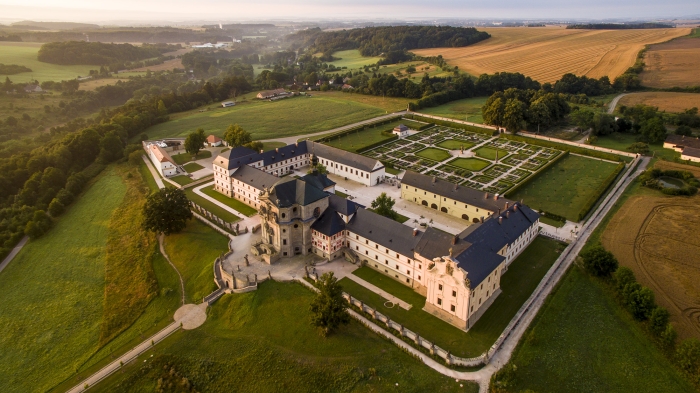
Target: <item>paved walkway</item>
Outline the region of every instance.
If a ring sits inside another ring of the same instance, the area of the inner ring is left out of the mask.
[[[374,123],[386,119],[399,116],[406,114],[406,110],[385,115],[354,123],[344,126],[324,131],[309,134],[286,137],[261,140],[261,142],[281,142],[287,144],[287,145],[295,143],[299,140],[327,134],[335,133],[349,129],[360,125],[364,125]]]
[[[629,94],[627,93],[622,93],[624,94],[620,94],[617,96],[609,103],[607,111],[608,114],[613,114],[616,107],[619,102],[620,99],[625,96]]]
[[[351,280],[371,291],[379,295],[385,299],[392,302],[392,303],[397,304],[402,308],[409,311],[412,307],[412,305],[406,302],[374,285],[368,282],[353,274],[350,274],[345,277]]]
[[[193,188],[193,192],[198,195],[214,204],[223,209],[235,215],[242,220],[235,224],[239,224],[241,228],[246,227],[250,229],[254,226],[261,223],[260,215],[256,214],[250,217],[248,217],[236,210],[232,208],[224,203],[217,200],[207,195],[201,191],[201,189],[210,186],[214,184],[214,180],[195,187]]]
[[[24,236],[20,241],[12,250],[0,264],[0,272],[8,265],[21,250],[28,241],[29,240],[28,236]]]
[[[146,165],[151,173],[158,187],[161,189],[165,188],[163,181],[160,176],[156,169],[155,169],[150,161],[147,157],[146,155],[142,155],[142,158],[146,164]]]

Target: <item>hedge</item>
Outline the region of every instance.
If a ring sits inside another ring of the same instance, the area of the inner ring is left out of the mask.
[[[620,162],[627,160],[621,156],[611,153],[569,145],[556,142],[509,134],[501,134],[502,137],[507,139],[539,146],[563,150],[582,155],[613,161],[617,161]]]
[[[609,175],[598,187],[595,192],[589,199],[579,213],[577,221],[581,221],[588,213],[591,210],[598,200],[610,186],[625,167],[625,163],[619,163],[614,172]]]
[[[412,114],[405,117],[411,117],[411,119],[425,122],[448,127],[455,128],[463,129],[467,131],[484,134],[492,136],[497,135],[498,131],[485,128],[477,127],[449,121],[442,120],[423,117],[419,115]]]
[[[535,178],[544,172],[548,168],[553,165],[564,157],[570,153],[568,151],[564,151],[564,152],[556,157],[546,164],[541,168],[534,172],[533,172],[520,182],[504,192],[504,196],[508,197],[516,191],[521,187]]]
[[[398,135],[395,135],[391,137],[381,141],[375,143],[356,150],[357,153],[362,153],[376,147],[393,141],[398,139]]]

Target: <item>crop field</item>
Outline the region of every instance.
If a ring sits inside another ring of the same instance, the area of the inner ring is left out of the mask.
[[[664,42],[690,33],[690,29],[686,28],[631,30],[588,30],[566,29],[559,27],[533,28],[518,27],[478,29],[491,33],[492,38],[467,47],[457,48],[432,48],[411,51],[421,56],[433,56],[442,55],[450,65],[458,66],[461,71],[477,76],[484,73],[507,72],[520,72],[542,83],[555,81],[567,72],[597,78],[607,75],[611,80],[620,75],[635,62],[638,52],[647,44]]]
[[[513,384],[508,388],[507,392],[523,392],[527,391],[560,393],[607,392],[696,392],[648,338],[642,327],[628,313],[617,304],[614,296],[605,285],[593,279],[574,265],[562,279],[560,284],[547,299],[533,322],[514,351],[511,361],[516,367]]]
[[[662,111],[673,112],[682,112],[693,107],[700,108],[700,94],[690,93],[664,92],[643,92],[626,95],[620,99],[619,105],[633,106],[639,104],[657,107]],[[700,61],[697,68],[700,70]]]
[[[8,76],[14,82],[18,82],[25,83],[36,79],[40,82],[47,81],[57,81],[74,79],[79,76],[87,76],[90,69],[99,69],[99,67],[86,65],[59,65],[40,62],[37,59],[37,53],[42,44],[40,43],[20,42],[16,43],[8,42],[0,42],[0,59],[3,64],[14,64],[26,66],[33,71]]]
[[[621,265],[632,269],[639,282],[653,290],[658,304],[668,309],[671,314],[671,319],[681,338],[695,337],[700,339],[700,288],[696,285],[700,280],[700,241],[688,232],[688,228],[697,228],[700,224],[700,214],[693,209],[687,208],[700,202],[700,197],[674,197],[657,193],[650,195],[636,195],[628,199],[610,221],[601,237],[602,244],[617,257]],[[696,168],[672,163],[668,164],[660,162],[663,169],[675,169],[700,171]]]
[[[672,41],[650,46],[644,56],[645,68],[641,75],[642,84],[646,86],[658,88],[685,87],[700,86],[700,74],[697,72],[700,67],[700,38],[696,37],[682,37]]]
[[[550,167],[543,173],[516,190],[513,195],[508,194],[508,197],[514,200],[524,200],[525,204],[537,210],[542,210],[562,216],[572,221],[579,221],[578,216],[588,200],[594,197],[600,192],[597,187],[616,170],[617,164],[575,155],[568,155]]]
[[[327,130],[364,120],[384,114],[383,110],[366,104],[335,98],[315,96],[310,98],[302,97],[290,98],[274,102],[262,101],[252,101],[239,103],[235,107],[223,108],[205,112],[191,111],[172,120],[149,128],[145,132],[152,140],[167,137],[183,137],[199,128],[203,128],[207,134],[221,135],[230,124],[238,124],[251,133],[254,139],[269,139],[277,137],[300,135]]]
[[[167,377],[163,367],[178,373],[177,382],[186,377],[193,388],[201,392],[348,392],[394,392],[398,389],[405,392],[478,393],[478,385],[441,375],[354,320],[327,337],[323,337],[311,326],[309,306],[314,293],[300,284],[265,281],[252,293],[225,295],[211,307],[204,325],[194,330],[176,332],[150,351],[124,367],[124,372],[115,374],[94,387],[96,392],[121,392],[154,391],[158,378]]]
[[[483,120],[481,112],[481,108],[487,100],[487,97],[475,97],[454,101],[435,107],[421,109],[420,112],[433,115],[482,124]]]
[[[432,127],[407,137],[380,145],[361,154],[378,159],[396,169],[406,169],[437,177],[458,184],[495,193],[503,193],[528,177],[532,172],[536,172],[563,152],[557,150],[504,139],[486,134],[439,126]],[[435,147],[457,147],[449,151]],[[460,146],[464,146],[464,151],[459,150]],[[498,151],[498,161],[495,160]]]

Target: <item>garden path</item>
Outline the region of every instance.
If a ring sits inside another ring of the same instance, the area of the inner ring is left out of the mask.
[[[412,307],[412,305],[387,292],[376,286],[372,284],[353,274],[348,274],[346,277],[351,280],[371,291],[379,295],[383,298],[393,303],[398,304],[402,308],[409,311]]]
[[[234,209],[223,203],[207,195],[201,191],[201,189],[210,186],[214,184],[214,180],[195,187],[193,188],[193,192],[221,208],[235,215],[242,220],[236,223],[239,224],[241,228],[246,227],[250,229],[254,226],[260,224],[260,216],[256,214],[250,217],[248,217]]]
[[[185,296],[184,281],[179,271],[175,265],[171,261],[168,255],[165,250],[164,243],[164,235],[160,234],[158,237],[159,247],[161,253],[178,275],[180,281],[181,287],[181,304],[184,305],[185,303]]]

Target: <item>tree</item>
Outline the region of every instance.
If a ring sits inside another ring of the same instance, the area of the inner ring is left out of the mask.
[[[630,293],[627,298],[627,305],[634,318],[641,321],[647,320],[655,306],[654,294],[648,287],[642,287]]]
[[[123,157],[123,149],[124,147],[122,141],[118,135],[115,131],[109,131],[100,141],[100,153],[99,158],[105,163],[112,162],[119,159]]]
[[[482,108],[482,116],[485,123],[499,127],[503,125],[503,119],[505,106],[504,101],[502,97],[502,93],[496,93],[490,97]],[[495,94],[500,94],[500,97]]]
[[[651,332],[657,336],[661,336],[664,332],[669,321],[670,314],[667,309],[658,306],[652,310],[649,317],[649,328]]]
[[[650,143],[661,143],[666,139],[667,131],[665,127],[661,118],[656,117],[646,121],[641,125],[640,132],[644,138]]]
[[[321,329],[321,334],[325,337],[341,325],[349,323],[350,317],[346,310],[348,305],[342,295],[342,288],[335,277],[333,272],[323,273],[317,283],[318,293],[312,302],[310,308],[312,315],[312,325]]]
[[[515,134],[524,128],[525,124],[524,118],[525,118],[526,105],[521,101],[512,97],[506,103],[503,118],[503,125],[506,129],[508,131]]]
[[[617,131],[618,127],[614,116],[609,114],[603,113],[596,113],[593,117],[592,128],[593,130],[592,135],[606,135],[611,134]]]
[[[378,214],[392,219],[396,219],[397,213],[392,209],[395,204],[395,200],[383,192],[375,200],[371,202],[371,208]]]
[[[34,212],[31,222],[30,220],[26,225],[24,232],[32,240],[40,237],[44,234],[51,228],[52,222],[51,218],[42,210],[38,210]]]
[[[645,155],[649,153],[649,147],[647,143],[641,142],[636,142],[628,147],[627,150],[631,151],[631,152],[640,154]]]
[[[692,135],[692,131],[691,128],[685,125],[683,125],[676,128],[675,133],[677,135],[687,136],[691,136]]]
[[[162,99],[158,101],[157,109],[157,113],[159,116],[163,116],[167,114],[168,112],[168,111]]]
[[[223,138],[231,148],[239,147],[247,144],[252,142],[252,137],[250,133],[245,130],[237,124],[229,125],[229,126],[223,136]]]
[[[130,165],[137,166],[142,162],[142,158],[143,152],[144,151],[138,150],[131,152],[128,157],[128,161]]]
[[[185,151],[193,156],[196,156],[202,148],[206,140],[206,137],[203,129],[199,128],[194,132],[188,135],[185,141]]]
[[[315,165],[311,165],[313,166],[306,172],[309,174],[313,173],[315,171],[320,174],[326,174],[328,173],[327,170],[326,166],[325,166],[319,162],[318,161]]]
[[[252,142],[245,144],[244,147],[246,147],[257,152],[263,150],[264,146],[262,142],[258,141],[252,141]]]
[[[178,232],[185,228],[188,220],[192,218],[192,214],[189,208],[189,201],[183,191],[170,187],[166,187],[148,196],[143,208],[144,221],[143,226],[146,230],[167,235]]]
[[[700,376],[700,341],[694,337],[690,339],[686,340],[679,345],[676,351],[676,361],[681,369],[695,380],[699,382]]]
[[[618,292],[622,292],[627,285],[636,282],[636,279],[633,272],[630,268],[622,266],[618,268],[615,272],[613,276],[615,281]]]
[[[607,277],[617,270],[618,263],[614,255],[610,252],[606,250],[601,246],[596,246],[580,254],[583,260],[584,267],[592,274],[599,277]]]
[[[575,110],[570,114],[570,118],[571,122],[583,130],[586,130],[592,127],[593,123],[594,114],[592,111],[584,110]]]

